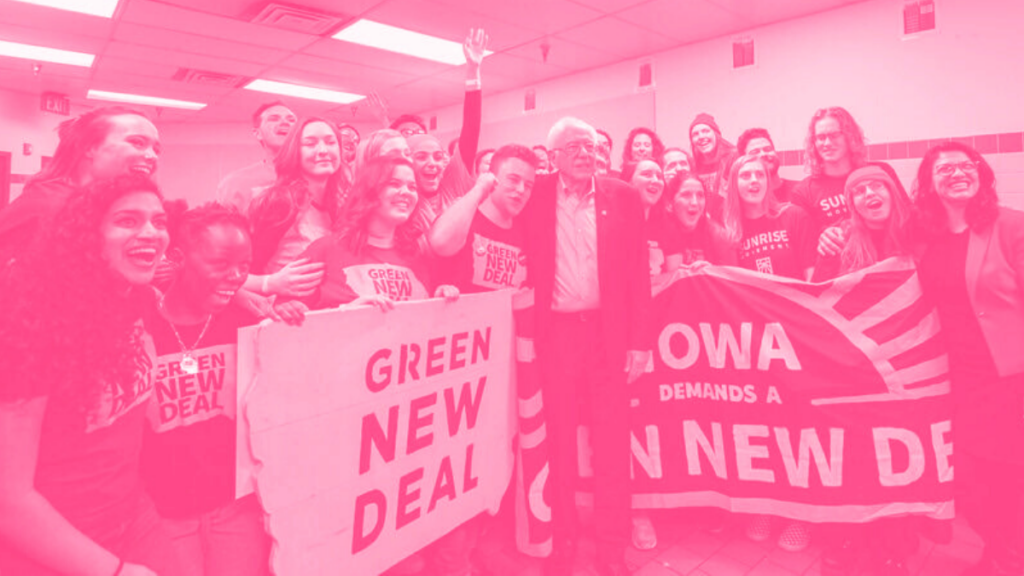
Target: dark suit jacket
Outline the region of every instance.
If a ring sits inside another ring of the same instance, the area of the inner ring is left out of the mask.
[[[1000,376],[1006,376],[1024,372],[1024,213],[1000,206],[998,219],[991,225],[980,231],[971,231],[968,246],[965,271],[969,298]]]
[[[597,177],[596,183],[595,214],[597,222],[598,271],[601,305],[600,311],[611,368],[618,369],[625,366],[625,351],[630,350],[648,350],[652,345],[646,340],[651,294],[648,253],[644,232],[644,218],[638,190],[622,181]],[[544,341],[545,327],[550,319],[554,285],[556,238],[556,197],[558,173],[538,176],[529,204],[523,213],[528,237],[527,260],[531,285],[535,288],[535,308],[541,357],[546,346]]]

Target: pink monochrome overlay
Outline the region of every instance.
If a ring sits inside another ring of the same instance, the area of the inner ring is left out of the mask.
[[[947,576],[1024,576],[1024,131],[1020,111],[1023,4],[1015,0],[705,0],[0,0],[0,576]]]

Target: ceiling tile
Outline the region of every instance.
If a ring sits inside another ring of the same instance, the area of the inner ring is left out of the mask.
[[[633,58],[670,48],[678,43],[667,37],[613,17],[606,17],[594,22],[560,33],[558,36],[576,43],[617,56],[621,59]]]
[[[126,43],[160,47],[165,46],[173,46],[179,51],[197,54],[212,54],[222,58],[259,63],[266,66],[281,60],[292,52],[274,49],[249,43],[241,43],[203,36],[126,22],[119,25],[114,34],[114,39]]]
[[[76,78],[72,77],[42,74],[36,77],[31,70],[18,70],[5,67],[0,61],[0,89],[31,94],[40,94],[44,92],[56,92],[68,95],[73,99],[83,99],[88,88],[88,79],[83,77]]]
[[[325,58],[365,65],[371,63],[375,67],[414,76],[432,75],[451,68],[449,65],[354,44],[328,38],[320,40],[302,52]]]
[[[193,84],[169,79],[130,73],[123,71],[112,71],[102,68],[93,75],[91,85],[96,89],[116,92],[143,93],[147,95],[203,102],[208,103],[212,100],[221,98],[233,91],[235,87],[229,87]]]
[[[614,13],[627,8],[650,1],[651,0],[569,0],[575,3],[606,13]]]
[[[465,87],[464,83],[458,83],[431,78],[424,78],[384,91],[380,94],[385,100],[392,118],[405,113],[418,113],[429,110],[460,103],[464,100]]]
[[[158,48],[118,42],[111,42],[105,53],[111,56],[148,62],[159,62],[176,66],[194,68],[207,71],[244,76],[257,76],[265,69],[264,65],[234,60],[230,60],[198,54],[192,54],[176,51],[172,47]]]
[[[273,0],[218,0],[214,1],[206,0],[163,0],[168,4],[192,10],[225,16],[231,18],[245,18],[262,9],[264,5],[268,4]],[[301,7],[315,11],[346,16],[356,16],[382,2],[382,0],[346,0],[342,3],[335,0],[287,0],[281,4]]]
[[[742,17],[753,25],[761,25],[801,17],[851,4],[865,1],[863,0],[774,0],[768,3],[758,0],[706,0],[734,13]]]
[[[340,79],[361,90],[377,89],[384,87],[405,83],[416,78],[416,76],[369,66],[303,54],[296,54],[280,62],[279,66],[273,68],[267,72],[266,76],[273,75],[278,69],[289,69],[315,73],[336,82]]]
[[[528,60],[541,67],[554,67],[572,71],[583,70],[611,63],[622,58],[602,50],[597,50],[585,47],[558,37],[552,37],[524,45],[508,51],[507,54]],[[543,43],[548,46],[546,61],[542,47]]]
[[[248,43],[255,39],[259,39],[259,43],[265,47],[289,50],[298,50],[316,40],[315,36],[241,22],[233,19],[185,9],[149,0],[130,0],[121,19],[128,22],[196,34],[244,43]]]
[[[497,9],[501,2],[485,3],[476,3],[475,7],[482,7],[488,11],[485,15],[467,8],[420,0],[391,0],[371,10],[365,17],[368,19],[462,43],[472,28],[484,28],[490,39],[489,50],[500,51],[533,39],[538,35],[535,31],[510,24],[494,17],[489,11]],[[517,6],[518,2],[507,2],[513,6]]]
[[[623,20],[661,34],[682,44],[690,43],[712,38],[751,27],[750,20],[706,0],[692,0],[684,4],[676,0],[655,0],[616,14],[615,18]]]
[[[548,34],[579,25],[602,16],[602,12],[565,0],[520,0],[505,2],[482,3],[478,0],[439,0],[443,5],[455,7],[466,14],[483,9],[490,16],[501,21],[543,34]],[[497,40],[496,30],[491,36],[492,40]]]
[[[153,77],[169,79],[179,70],[178,66],[157,61],[147,61],[115,57],[108,54],[100,57],[94,67],[98,71],[117,73],[127,73]]]
[[[46,26],[45,22],[35,22],[38,26],[34,27],[6,24],[0,24],[0,40],[8,41],[59,49],[95,54],[100,53],[107,42],[107,38],[79,34]]]
[[[8,0],[0,0],[0,23],[7,25],[17,25],[42,28],[56,32],[66,32],[80,35],[107,38],[114,26],[113,20],[96,16],[76,13]]]

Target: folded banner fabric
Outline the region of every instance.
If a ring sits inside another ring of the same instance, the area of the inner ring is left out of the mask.
[[[240,447],[251,451],[252,466],[240,466],[240,476],[251,467],[255,490],[268,517],[268,530],[273,539],[272,568],[278,576],[305,575],[378,574],[482,512],[496,512],[512,474],[513,413],[509,409],[511,395],[512,315],[510,291],[463,296],[455,303],[433,300],[398,304],[387,314],[372,307],[310,314],[301,328],[274,323],[239,331]]]
[[[635,508],[717,507],[736,512],[770,514],[812,522],[868,522],[878,518],[914,514],[946,519],[953,516],[951,401],[947,358],[937,316],[922,294],[915,269],[909,260],[892,259],[827,283],[809,284],[732,268],[709,267],[682,277],[654,299],[650,340],[654,368],[632,385],[633,406],[631,410],[633,502]],[[544,360],[540,349],[535,358],[520,355],[519,408],[520,425],[517,482],[517,541],[524,552],[543,556],[550,548],[550,512],[545,503],[546,455],[542,427],[543,402],[525,393],[541,394],[542,386],[524,381],[534,368],[522,368]],[[586,428],[579,432],[580,501],[586,501],[590,472]]]

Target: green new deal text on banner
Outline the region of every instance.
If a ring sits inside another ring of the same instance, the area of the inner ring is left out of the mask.
[[[278,576],[303,575],[378,574],[482,512],[496,512],[512,473],[510,393],[512,318],[510,291],[463,296],[454,304],[439,300],[399,303],[387,314],[373,307],[310,314],[301,328],[275,323],[239,331],[240,447],[251,451],[252,465],[240,467],[240,476],[251,467],[256,492],[267,515],[269,532],[273,539],[272,568]]]

